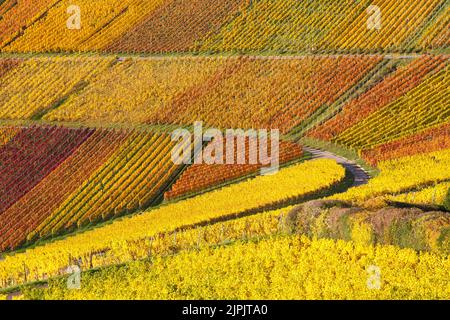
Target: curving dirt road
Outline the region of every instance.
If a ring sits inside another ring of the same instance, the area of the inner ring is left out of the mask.
[[[362,185],[367,184],[370,179],[369,174],[361,167],[353,161],[347,159],[339,156],[327,151],[323,151],[305,146],[304,145],[303,150],[312,154],[312,159],[332,159],[347,169],[353,174],[354,178],[354,182],[352,186],[354,187]]]

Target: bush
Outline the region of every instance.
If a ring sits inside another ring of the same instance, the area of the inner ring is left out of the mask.
[[[445,210],[450,211],[450,187],[447,193],[447,195],[444,201],[444,205],[443,203]]]

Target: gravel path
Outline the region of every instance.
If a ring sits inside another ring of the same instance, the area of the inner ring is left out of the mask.
[[[347,159],[336,155],[330,152],[326,151],[319,150],[304,146],[303,150],[312,154],[312,159],[332,159],[347,169],[353,174],[354,178],[354,182],[352,186],[354,187],[362,185],[367,184],[370,179],[369,174],[360,166],[353,161]]]

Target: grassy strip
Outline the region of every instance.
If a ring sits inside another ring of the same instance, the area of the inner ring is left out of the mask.
[[[62,126],[75,129],[82,128],[113,129],[118,130],[135,130],[141,132],[168,133],[181,128],[191,129],[192,126],[183,126],[172,124],[163,125],[147,124],[138,124],[118,123],[90,122],[66,121],[51,121],[40,119],[23,119],[18,120],[14,119],[0,119],[0,126],[30,127],[31,126]]]
[[[373,56],[381,56],[385,59],[410,59],[419,58],[424,55],[435,54],[450,54],[450,48],[439,48],[431,50],[404,55],[398,52],[373,52],[361,53],[341,51],[332,51],[321,53],[299,52],[288,53],[272,51],[250,51],[247,53],[225,52],[219,53],[206,52],[202,53],[194,52],[178,52],[164,54],[148,53],[118,53],[96,52],[46,52],[20,53],[0,52],[0,59],[16,58],[23,59],[45,57],[45,58],[60,57],[72,57],[76,58],[80,57],[91,58],[106,58],[117,57],[143,59],[162,59],[183,58],[187,59],[208,57],[211,58],[238,58],[243,56],[272,59],[285,58],[290,58],[295,59],[311,57],[329,57],[352,56],[358,57]]]

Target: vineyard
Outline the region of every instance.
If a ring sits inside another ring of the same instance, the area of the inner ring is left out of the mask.
[[[57,58],[55,59],[43,58],[41,59],[34,59],[23,62],[0,78],[1,88],[0,96],[2,107],[0,113],[1,119],[15,119],[38,118],[59,104],[70,95],[70,93],[80,89],[85,85],[93,73],[107,67],[110,62],[108,59],[75,59]]]
[[[30,59],[1,79],[2,85],[3,108],[0,117],[7,119],[41,118],[50,121],[97,123],[174,124],[191,125],[193,119],[204,121],[207,125],[223,128],[277,128],[286,133],[325,104],[331,104],[360,80],[380,62],[381,57],[362,58],[358,57],[300,58],[286,60],[243,58],[177,58],[165,60],[139,59],[127,59],[123,61],[114,61],[110,59],[83,58],[54,60]],[[236,97],[235,87],[243,88],[244,92]],[[30,95],[29,87],[40,86]],[[43,80],[48,86],[39,85]],[[33,104],[29,99],[35,99]]]
[[[360,122],[376,111],[380,110],[384,107],[395,101],[410,91],[419,84],[429,75],[443,68],[448,62],[448,57],[431,56],[427,56],[421,59],[417,59],[405,65],[398,68],[376,85],[360,96],[350,101],[344,105],[341,112],[323,124],[315,128],[306,135],[314,138],[333,141],[337,139],[343,132],[359,122]]]
[[[371,114],[365,119],[344,132],[335,139],[337,143],[356,148],[369,147],[385,142],[389,142],[395,138],[405,136],[415,131],[421,131],[430,127],[450,121],[450,110],[447,103],[448,93],[448,89],[447,85],[450,68],[448,67],[435,75],[428,78],[418,86],[396,101],[380,110]]]
[[[445,150],[429,153],[403,157],[382,162],[378,164],[381,174],[370,181],[367,185],[356,188],[350,188],[347,192],[333,196],[336,199],[359,202],[381,195],[402,193],[415,190],[426,187],[446,181],[450,180],[450,172],[447,170],[450,159],[450,149]]]
[[[21,0],[0,0],[0,299],[282,299],[448,299],[450,276],[450,90],[450,0],[221,0]],[[69,282],[78,278],[79,289],[73,289]]]
[[[373,165],[377,165],[381,161],[389,160],[403,157],[418,154],[423,154],[450,148],[450,124],[447,123],[443,125],[434,127],[430,129],[402,138],[365,150],[362,153],[363,158],[369,163]]]
[[[57,273],[64,267],[69,259],[77,257],[85,259],[89,266],[94,267],[92,258],[95,253],[108,252],[108,254],[100,257],[99,264],[103,265],[111,259],[117,261],[125,262],[138,255],[146,254],[150,239],[167,232],[174,231],[184,226],[195,225],[234,216],[242,212],[263,210],[277,205],[282,206],[292,199],[305,198],[309,195],[320,190],[326,189],[340,182],[345,176],[344,169],[330,160],[318,160],[310,163],[300,164],[281,170],[278,175],[270,176],[263,176],[238,184],[233,185],[196,197],[158,208],[136,216],[118,221],[108,225],[58,241],[49,243],[42,247],[37,247],[24,253],[6,257],[5,261],[0,261],[0,272],[1,282],[14,284],[23,281],[23,277],[14,276],[14,269],[25,263],[30,272],[29,277],[41,278],[45,275]],[[277,186],[276,192],[270,193],[265,192],[276,180]],[[15,270],[23,274],[23,268]],[[42,264],[42,259],[46,259],[48,263]],[[310,174],[314,180],[306,179]],[[237,193],[241,197],[234,197]]]
[[[168,135],[129,131],[52,128],[22,128],[1,150],[2,175],[0,216],[1,226],[0,246],[2,250],[15,248],[27,241],[33,241],[36,237],[40,239],[64,232],[72,228],[141,209],[153,201],[157,200],[165,186],[181,169],[170,161],[170,150],[173,145]]]
[[[345,0],[338,2],[319,0],[314,2],[290,0],[225,0],[221,1],[203,0],[184,1],[174,0],[99,0],[94,4],[88,0],[67,1],[63,0],[18,1],[6,0],[0,6],[0,50],[4,52],[73,52],[168,53],[191,52],[200,53],[233,52],[250,53],[259,52],[282,53],[311,52],[408,52],[422,50],[433,50],[448,47],[448,17],[449,3],[445,0],[367,0],[361,1]],[[66,24],[75,23],[75,28],[65,28]]]
[[[219,185],[223,184],[256,172],[262,167],[262,164],[250,164],[249,158],[256,156],[259,150],[254,150],[252,155],[250,149],[250,138],[245,138],[245,154],[242,160],[243,164],[228,164],[223,165],[219,164],[210,165],[206,164],[194,164],[184,171],[178,180],[172,185],[171,190],[164,194],[166,199],[173,199],[182,196],[184,196]],[[279,147],[279,160],[280,164],[288,163],[301,157],[303,152],[299,145],[291,142],[282,141]],[[241,154],[238,145],[238,138],[232,137],[234,146],[233,151],[234,152],[233,159],[237,160]],[[229,142],[226,138],[224,141],[224,150],[226,150],[226,146]],[[272,154],[270,145],[268,149],[268,154]]]
[[[139,262],[128,265],[126,274],[121,268],[108,268],[99,273],[86,276],[86,289],[78,290],[67,290],[63,281],[51,281],[51,290],[43,292],[27,292],[26,297],[36,299],[95,299],[104,296],[115,299],[199,299],[206,296],[211,299],[226,299],[230,297],[240,299],[400,299],[406,291],[409,296],[418,299],[430,298],[447,299],[448,260],[436,256],[420,255],[411,250],[388,247],[372,247],[325,240],[312,240],[300,237],[270,239],[254,243],[237,243],[231,247],[182,253],[173,259],[157,258],[151,264]],[[368,290],[365,286],[366,273],[363,266],[366,261],[376,261],[381,267],[391,270],[384,277],[386,284],[382,290]],[[174,281],[183,284],[172,291],[165,290]],[[239,286],[233,285],[238,277],[244,279]],[[224,258],[227,262],[227,270],[221,269]],[[200,284],[206,282],[211,285],[206,288]],[[243,265],[253,266],[251,269],[242,268]],[[343,265],[350,266],[351,273]],[[358,259],[362,254],[366,259]],[[131,285],[135,290],[127,290]]]

